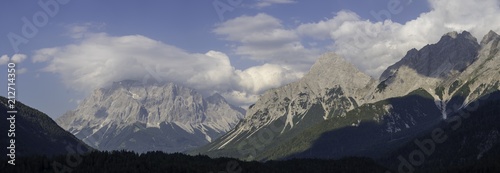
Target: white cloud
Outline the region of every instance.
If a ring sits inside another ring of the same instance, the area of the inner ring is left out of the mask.
[[[26,55],[22,54],[14,54],[11,59],[12,61],[12,62],[16,63],[20,63],[24,61],[27,57]]]
[[[10,59],[8,56],[9,55],[2,55],[0,58],[0,65],[3,65],[8,63]]]
[[[303,76],[303,73],[293,71],[293,70],[285,68],[281,66],[273,64],[263,64],[265,65],[252,67],[247,69],[243,71],[237,70],[236,73],[239,77],[240,80],[238,81],[239,85],[245,87],[245,89],[253,93],[261,93],[271,88],[275,88],[299,79]]]
[[[37,51],[35,55],[33,56],[32,61],[34,63],[40,62],[44,62],[48,61],[52,57],[51,55],[55,54],[60,51],[60,48],[54,47],[56,48],[45,48]]]
[[[44,71],[58,74],[66,85],[76,90],[87,92],[96,88],[107,87],[113,82],[130,79],[135,80],[155,80],[172,82],[190,87],[207,94],[218,92],[226,96],[230,96],[229,100],[233,100],[237,104],[241,105],[248,104],[249,100],[254,101],[261,92],[267,89],[279,86],[299,78],[301,74],[292,72],[283,66],[272,64],[266,64],[243,70],[236,70],[231,64],[228,56],[222,52],[210,51],[204,54],[192,53],[164,43],[139,35],[133,35],[116,37],[103,33],[86,33],[84,37],[74,44],[60,47],[42,49],[35,52],[32,61],[47,63]]]
[[[254,16],[246,16],[246,15],[235,18],[218,25],[214,30],[216,34],[225,36],[225,40],[236,41],[243,41],[252,37],[248,35],[254,35],[259,34],[259,32],[263,33],[267,33],[282,29],[283,27],[280,20],[264,13],[260,13]]]
[[[23,68],[19,69],[15,72],[18,74],[23,74],[27,72],[29,70],[26,68]]]
[[[191,54],[183,50],[140,35],[133,35],[118,37],[113,37],[103,33],[98,33],[89,36],[77,44],[54,48],[44,49],[37,51],[33,61],[49,61],[49,65],[44,70],[60,74],[64,81],[70,86],[77,87],[78,90],[92,89],[98,87],[104,87],[114,81],[119,81],[129,79],[134,79],[141,80],[146,75],[154,73],[163,79],[169,79],[183,84],[204,83],[205,86],[213,84],[220,80],[215,78],[220,76],[209,75],[214,67],[219,66],[226,69],[227,63],[223,58],[208,56],[201,54]]]
[[[7,55],[2,55],[0,58],[0,65],[6,64],[10,61],[14,63],[20,63],[24,61],[27,57],[27,55],[23,54],[15,54],[11,57],[10,57]]]
[[[87,22],[87,23],[80,24],[82,23],[78,23],[67,25],[65,26],[68,31],[67,35],[72,38],[77,39],[83,38],[87,33],[92,33],[92,31],[97,31],[101,30],[106,27],[106,24],[104,23],[97,23]]]
[[[255,5],[255,7],[259,8],[268,7],[275,4],[285,4],[296,3],[296,1],[292,0],[258,0],[258,1]]]
[[[303,46],[300,39],[295,30],[291,29],[286,29],[282,24],[280,20],[264,13],[261,13],[254,16],[243,16],[229,20],[219,25],[214,29],[214,33],[223,37],[223,39],[230,41],[234,44],[235,49],[234,50],[237,55],[261,62],[266,63],[281,64],[297,71],[303,72],[308,70],[310,66],[322,51],[315,49],[308,49]]]
[[[343,11],[339,11],[334,18],[317,22],[304,24],[300,25],[296,30],[300,35],[304,35],[312,37],[316,39],[322,40],[331,38],[330,37],[330,31],[334,30],[338,30],[344,23],[349,22],[359,21],[360,17],[356,14],[351,12]]]

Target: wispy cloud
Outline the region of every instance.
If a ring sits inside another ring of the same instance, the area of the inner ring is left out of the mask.
[[[104,23],[86,22],[88,23],[75,23],[67,25],[64,27],[68,30],[67,31],[66,35],[70,37],[75,39],[82,38],[86,35],[85,34],[94,32],[98,31],[102,31],[106,26],[106,24]]]
[[[292,0],[258,0],[258,1],[255,5],[255,7],[260,8],[268,7],[273,5],[276,4],[287,4],[296,3],[296,1]]]
[[[308,49],[301,43],[301,39],[294,29],[288,29],[283,26],[280,20],[267,14],[261,13],[254,16],[242,16],[227,21],[219,25],[214,29],[214,33],[221,36],[225,40],[230,41],[235,48],[234,50],[236,54],[257,61],[267,63],[281,64],[294,70],[304,72],[308,70],[312,64],[322,51],[314,48]]]

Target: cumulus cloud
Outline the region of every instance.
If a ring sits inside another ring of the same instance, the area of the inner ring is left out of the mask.
[[[255,5],[255,7],[259,8],[268,7],[275,4],[285,4],[296,3],[296,1],[290,0],[258,0],[258,1]]]
[[[260,93],[271,88],[279,87],[285,84],[293,81],[302,77],[304,73],[294,71],[294,70],[283,67],[279,65],[271,64],[265,64],[261,66],[255,66],[247,69],[243,71],[237,70],[236,73],[241,80],[238,82],[240,86],[244,86],[246,90],[250,91],[253,93]]]
[[[9,55],[4,55],[0,56],[0,65],[3,65],[9,63],[9,62],[16,63],[16,73],[17,75],[24,74],[28,71],[28,69],[23,67],[24,68],[19,68],[19,63],[20,63],[27,59],[27,55],[23,54],[15,54],[11,57],[7,56]]]
[[[243,70],[236,70],[231,64],[228,56],[222,52],[212,51],[203,54],[199,53],[191,53],[171,45],[139,35],[118,36],[111,36],[105,33],[86,33],[84,37],[75,43],[70,45],[43,49],[36,51],[32,61],[47,64],[44,71],[58,74],[66,85],[74,89],[87,92],[96,88],[107,87],[113,82],[125,80],[143,80],[148,79],[172,82],[190,87],[207,94],[218,92],[226,96],[234,97],[227,100],[240,101],[235,103],[241,105],[254,101],[261,92],[272,87],[276,87],[299,78],[301,74],[291,73],[289,69],[276,64],[266,64]],[[268,72],[270,75],[263,74]]]
[[[8,63],[10,59],[8,56],[9,55],[2,55],[0,58],[0,65],[3,65]]]
[[[27,55],[23,54],[15,54],[11,57],[10,57],[7,55],[2,55],[0,58],[0,65],[6,64],[10,61],[14,63],[20,63],[24,61],[26,58],[27,60]]]
[[[20,63],[24,61],[27,57],[27,55],[21,54],[14,54],[11,59],[12,61],[12,62],[16,63]]]

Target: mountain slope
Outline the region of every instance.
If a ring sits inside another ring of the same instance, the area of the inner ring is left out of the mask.
[[[447,120],[440,123],[433,127],[427,132],[419,134],[418,138],[413,139],[398,149],[390,153],[382,162],[394,169],[412,169],[418,172],[438,172],[440,168],[456,167],[459,168],[463,166],[476,165],[480,165],[484,161],[497,161],[500,156],[500,95],[500,91],[496,91],[482,97],[455,113],[451,114]],[[409,154],[419,152],[423,153],[425,162],[418,164],[410,161]],[[404,160],[409,161],[409,165],[401,166],[405,164]],[[435,137],[437,133],[435,132],[440,132],[439,138]]]
[[[228,104],[223,97],[218,94],[205,98],[194,90],[170,83],[166,84],[144,84],[134,81],[124,81],[115,83],[109,88],[96,90],[78,106],[76,110],[68,112],[57,120],[60,125],[88,144],[100,150],[119,150],[123,149],[139,152],[153,151],[178,152],[204,145],[228,131],[244,116],[242,110]]]
[[[346,117],[337,117],[330,119],[315,126],[298,135],[293,139],[282,145],[277,146],[272,150],[265,152],[263,158],[268,159],[291,158],[339,158],[351,156],[360,156],[377,158],[410,140],[422,131],[433,126],[441,121],[440,111],[435,105],[432,96],[423,89],[418,89],[403,97],[392,98],[377,102],[365,104],[355,109],[348,112]]]
[[[413,56],[411,52],[392,67],[401,66],[384,81],[390,89],[376,93],[381,95],[385,93],[397,95],[403,94],[406,96],[386,99],[372,103],[365,104],[347,113],[346,119],[331,119],[308,130],[286,143],[275,147],[275,149],[268,151],[260,156],[261,159],[271,159],[305,157],[336,158],[354,155],[359,156],[367,156],[375,158],[383,156],[388,152],[424,133],[447,118],[447,115],[458,111],[466,105],[482,96],[499,90],[500,73],[499,68],[498,41],[500,37],[492,31],[485,37],[479,46],[467,31],[457,35],[453,32],[444,36],[439,43],[427,46],[415,53],[419,55],[427,49],[434,50],[425,54],[432,55],[441,52],[440,56],[457,59],[455,60],[443,59],[444,69],[435,69],[427,70],[427,74],[421,75],[410,67],[417,69],[428,62],[429,58],[438,58],[430,56],[418,56],[423,61],[409,61]],[[438,94],[436,87],[451,88],[455,79],[462,79],[466,84],[456,85],[456,92],[451,102],[447,99],[452,98],[446,93]],[[392,133],[383,132],[384,127],[388,127],[392,125],[399,131]],[[422,98],[411,96],[415,91],[426,94]],[[426,87],[414,91],[409,94],[405,94],[407,89],[412,89],[416,87]],[[454,57],[461,51],[469,51],[460,53],[469,57]],[[394,82],[393,79],[404,80],[404,82]],[[448,47],[453,44],[457,47]],[[466,68],[460,65],[467,64]],[[407,123],[409,118],[412,123]],[[468,45],[468,49],[462,45]],[[390,67],[386,72],[390,71]]]
[[[500,88],[500,52],[499,54],[500,46],[499,44],[500,40],[500,36],[491,30],[487,35],[485,35],[481,42],[481,48],[479,51],[477,60],[467,69],[456,78],[453,78],[442,84],[440,87],[444,89],[442,95],[445,102],[450,105],[452,104],[461,106],[469,103]]]
[[[20,102],[16,102],[16,107],[17,113],[15,117],[15,136],[16,156],[19,157],[23,156],[42,155],[49,156],[67,154],[75,154],[73,152],[78,149],[79,152],[85,152],[94,150],[71,134],[60,127],[49,117],[47,115]],[[0,97],[0,111],[4,117],[8,117],[6,113],[8,109],[7,106],[7,99],[3,97]],[[5,135],[1,135],[0,140],[2,149],[6,148],[10,145],[7,133]],[[0,121],[0,130],[3,132],[7,132],[10,127],[9,121],[5,120]],[[6,155],[2,155],[2,159],[6,159]]]
[[[422,165],[409,165],[422,172],[429,172],[424,168],[433,167],[458,167],[465,166],[466,169],[475,170],[470,165],[481,164],[492,161],[497,162],[500,155],[500,127],[499,123],[500,99],[500,44],[500,36],[496,33],[491,31],[483,37],[478,55],[477,60],[472,64],[462,73],[454,78],[450,78],[439,86],[443,100],[443,104],[446,105],[446,120],[432,129],[443,129],[446,136],[444,142],[435,144],[434,152],[430,152],[425,156],[426,162]],[[393,161],[399,155],[407,156],[409,152],[419,149],[414,142],[410,142],[392,153],[387,159],[387,165],[396,168]],[[421,134],[419,138],[413,140],[423,140],[432,136],[432,131]]]
[[[310,72],[304,76],[301,80],[276,89],[272,89],[264,93],[258,101],[250,107],[245,118],[232,130],[222,137],[208,145],[190,153],[207,153],[212,156],[225,156],[234,157],[251,160],[255,159],[258,153],[266,150],[281,142],[287,141],[304,130],[331,117],[338,116],[344,117],[348,111],[353,109],[366,101],[365,95],[370,92],[368,86],[375,84],[375,80],[361,72],[352,65],[337,55],[332,53],[327,53],[321,57],[311,68]]]
[[[386,69],[382,74],[374,96],[375,100],[381,100],[392,97],[402,96],[419,88],[423,88],[433,95],[437,101],[440,99],[435,93],[435,88],[449,78],[454,78],[464,71],[470,65],[476,61],[478,52],[480,46],[475,38],[468,31],[463,31],[462,33],[452,32],[443,35],[437,43],[428,45],[419,50],[413,49],[409,51],[401,60]]]
[[[394,76],[401,67],[406,66],[414,70],[419,74],[424,76],[436,78],[447,78],[455,72],[462,72],[474,61],[480,46],[475,38],[468,32],[465,31],[461,33],[453,32],[445,34],[436,44],[428,45],[419,50],[413,49],[409,51],[406,56],[396,63],[385,70],[379,79],[382,81],[386,80],[392,76]]]

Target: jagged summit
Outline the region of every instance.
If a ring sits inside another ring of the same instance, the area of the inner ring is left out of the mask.
[[[214,93],[214,94],[206,98],[207,101],[214,103],[226,102],[226,100],[223,96],[218,93]]]
[[[405,66],[414,70],[419,74],[424,76],[436,78],[445,78],[455,72],[461,72],[469,65],[474,62],[480,46],[475,38],[467,31],[463,31],[462,33],[452,32],[446,34],[442,36],[438,43],[434,44],[428,45],[419,50],[413,49],[408,52],[403,59],[391,66],[381,74],[380,80],[383,81],[394,75],[401,67]]]
[[[458,32],[457,31],[454,31],[450,32],[444,35],[449,36],[453,38],[456,38],[458,36]]]
[[[462,33],[458,33],[457,31],[452,31],[442,36],[441,41],[448,41],[454,39],[459,39],[468,40],[472,41],[477,42],[477,40],[472,34],[467,31],[463,31]]]
[[[309,72],[306,76],[314,78],[323,78],[321,77],[331,78],[334,80],[336,79],[331,76],[337,77],[337,74],[341,75],[341,72],[347,72],[347,74],[351,72],[359,72],[359,70],[350,63],[340,56],[332,52],[323,54],[315,63],[314,63]]]
[[[126,80],[127,81],[116,82],[110,87],[95,90],[92,94],[79,104],[76,110],[68,112],[56,120],[58,124],[91,146],[101,150],[119,150],[123,149],[138,152],[154,151],[177,152],[200,146],[209,142],[230,130],[244,116],[244,111],[227,103],[223,97],[217,94],[209,98],[205,98],[199,93],[192,89],[171,83],[144,84],[138,81]]]
[[[310,85],[317,85],[322,89],[327,88],[331,88],[335,86],[342,86],[348,92],[353,93],[361,88],[362,88],[372,81],[374,80],[368,75],[360,71],[360,70],[340,56],[334,53],[330,52],[322,55],[311,68],[309,72],[305,76],[302,80]]]
[[[498,39],[496,38],[500,37],[497,33],[491,30],[490,30],[487,35],[484,36],[481,42],[481,45],[484,45],[492,41],[493,40]]]

